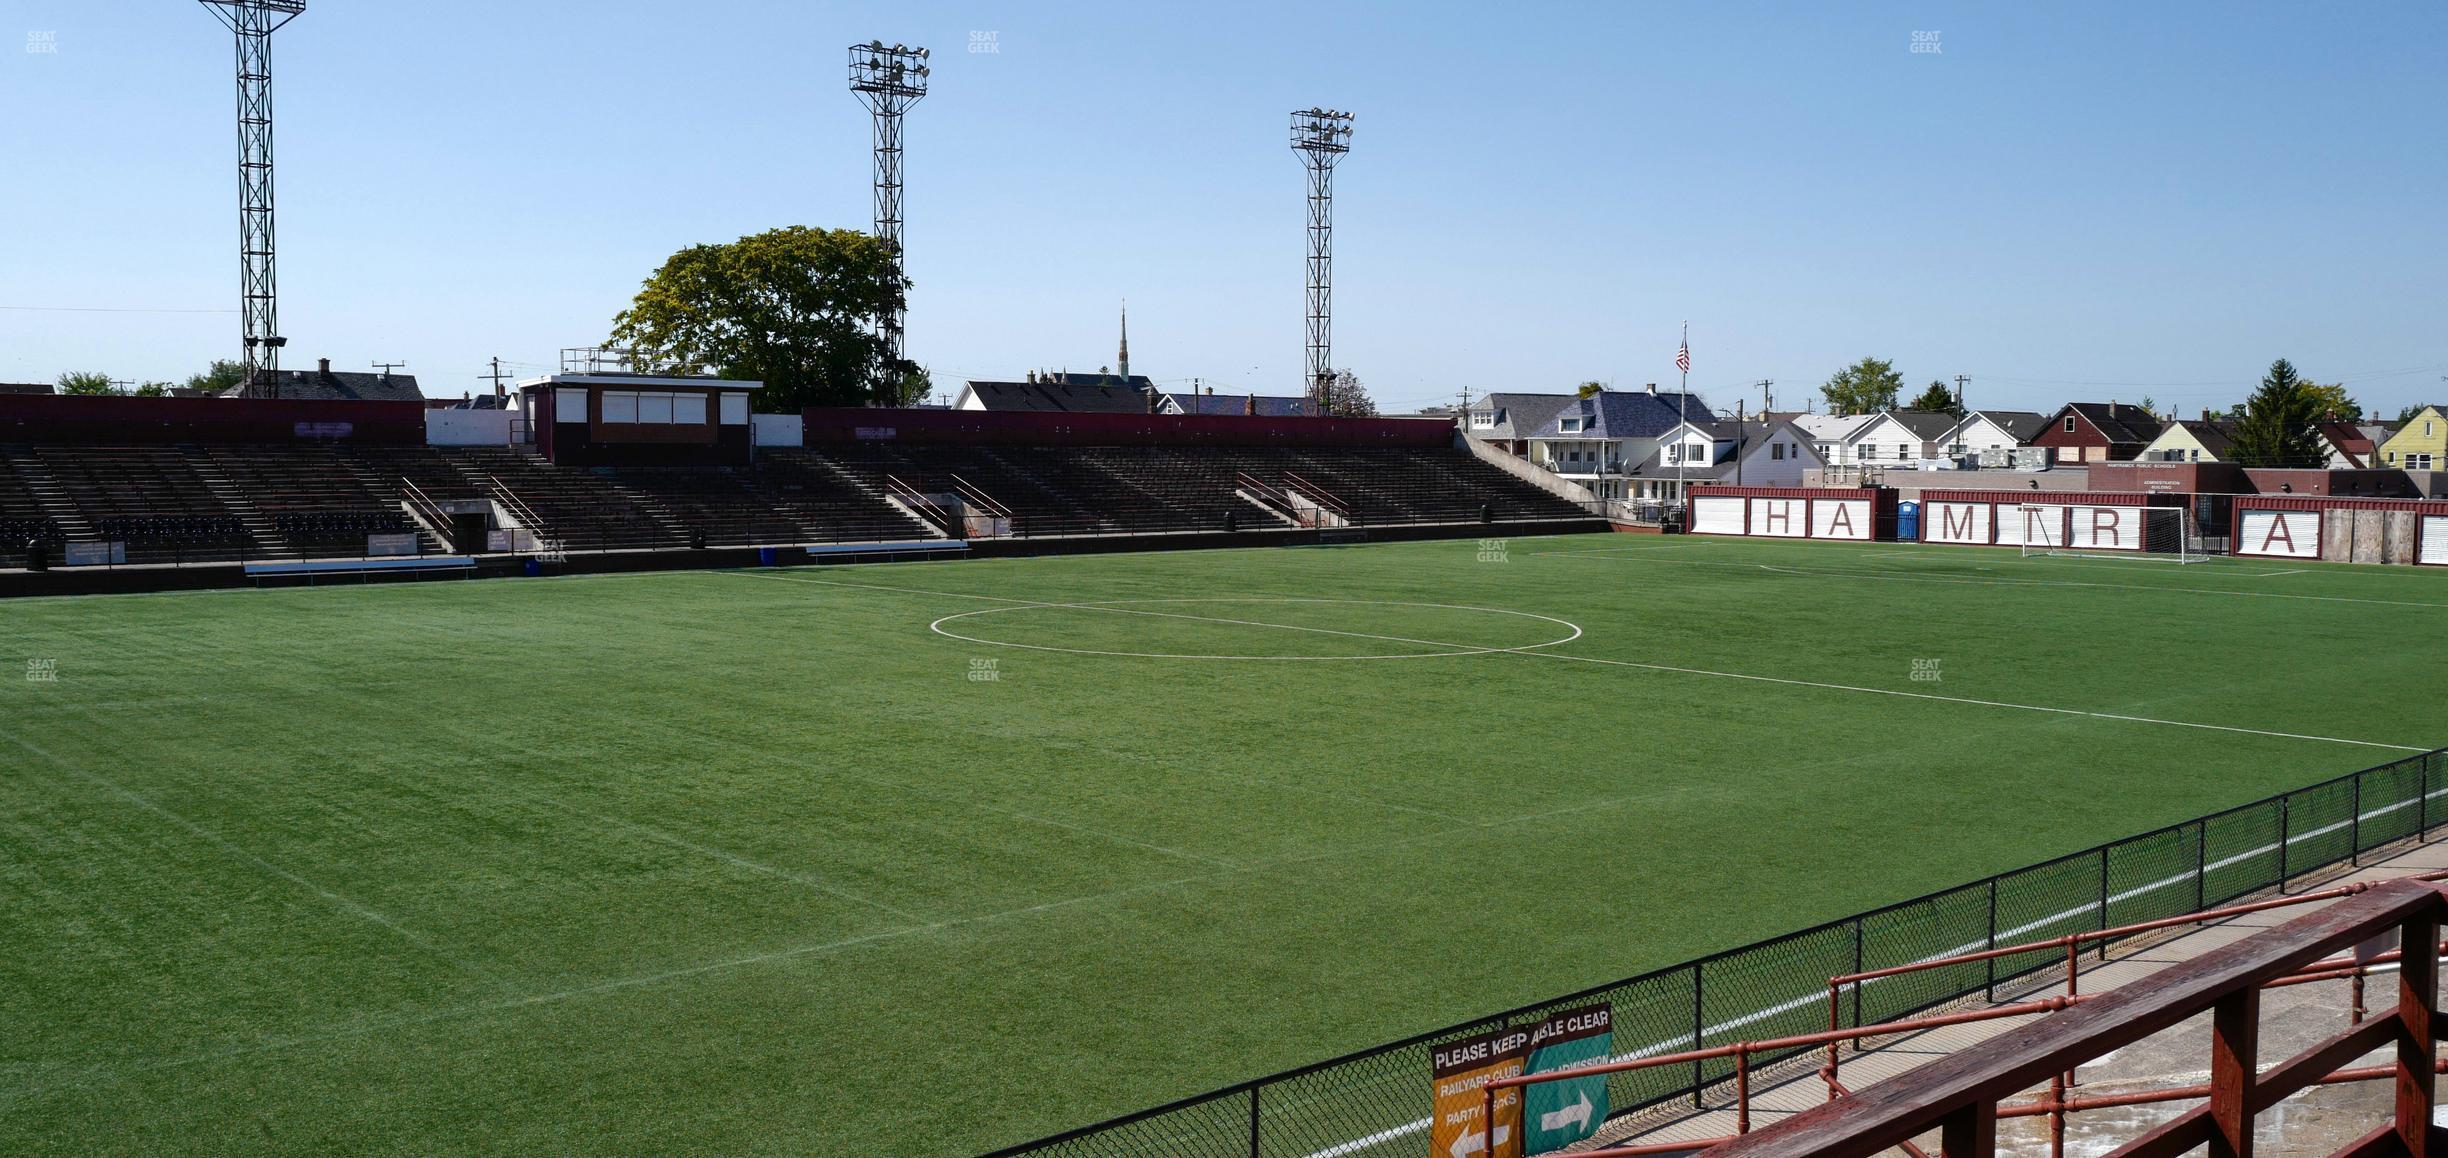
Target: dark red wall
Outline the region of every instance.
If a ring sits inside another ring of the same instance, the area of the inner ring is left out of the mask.
[[[2263,495],[2289,494],[2382,497],[2418,497],[2420,493],[2402,471],[2390,469],[2343,470],[2247,468],[2245,472],[2256,490]]]
[[[803,413],[806,444],[871,442],[1067,445],[1214,445],[1440,447],[1452,445],[1454,423],[1445,419],[1294,418],[1230,415],[1158,415],[909,409],[810,408]]]
[[[2140,492],[2250,494],[2255,488],[2243,469],[2228,463],[2135,462],[2106,462],[2090,464],[2089,485],[2096,490]]]
[[[157,398],[0,395],[0,442],[106,445],[178,443],[261,443],[333,441],[381,444],[422,444],[425,439],[425,409],[421,402],[260,400],[204,398]]]

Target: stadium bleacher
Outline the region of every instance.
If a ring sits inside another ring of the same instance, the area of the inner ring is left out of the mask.
[[[425,551],[445,551],[447,530],[409,512],[409,493],[439,504],[481,500],[526,522],[553,549],[570,552],[912,541],[932,538],[1114,536],[1227,532],[1308,525],[1320,505],[1355,526],[1588,519],[1588,512],[1460,451],[1416,448],[1134,445],[1082,446],[846,443],[763,449],[751,465],[572,467],[556,465],[528,447],[301,444],[107,446],[37,445],[0,448],[0,565],[22,566],[27,542],[120,541],[130,563],[349,558],[365,554],[368,534],[417,533]]]

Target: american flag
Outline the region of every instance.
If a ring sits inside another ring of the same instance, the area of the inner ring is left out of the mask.
[[[1688,333],[1687,326],[1675,361],[1679,371],[1687,374],[1691,366],[1691,361],[1688,346]]]

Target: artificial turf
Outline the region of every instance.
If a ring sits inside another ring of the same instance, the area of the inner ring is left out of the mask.
[[[1756,939],[2390,759],[2448,739],[2435,671],[2448,644],[2448,574],[2409,568],[2031,559],[1980,549],[1586,536],[1360,546],[15,601],[0,604],[0,641],[57,678],[0,683],[0,1150],[974,1152]]]

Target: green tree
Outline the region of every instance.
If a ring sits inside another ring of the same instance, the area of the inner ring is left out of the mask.
[[[2314,401],[2316,415],[2324,419],[2334,416],[2337,420],[2351,422],[2360,421],[2364,415],[2364,410],[2360,403],[2349,396],[2343,383],[2322,384],[2316,383],[2307,383],[2305,388]]]
[[[1577,397],[1586,399],[1604,391],[1605,387],[1603,383],[1595,380],[1583,381],[1577,389]]]
[[[56,388],[61,395],[100,396],[114,395],[122,393],[107,373],[99,372],[64,372],[56,379]]]
[[[156,380],[143,383],[134,389],[133,395],[139,397],[168,397],[173,387],[169,382]]]
[[[1326,384],[1323,401],[1325,415],[1340,417],[1375,417],[1378,409],[1355,373],[1346,369],[1337,372]]]
[[[874,237],[854,231],[792,226],[744,237],[733,243],[692,245],[666,260],[613,322],[612,343],[633,349],[643,358],[765,383],[756,403],[773,411],[794,411],[804,407],[896,403],[907,386],[910,364],[884,367],[887,350],[872,328],[873,320],[902,306],[908,286],[887,246]]]
[[[211,395],[217,395],[228,389],[241,385],[246,380],[246,368],[242,362],[227,360],[214,360],[207,371],[190,375],[182,384],[185,388]]]
[[[1960,418],[1964,414],[1961,404],[1943,381],[1933,380],[1928,386],[1907,408],[1913,410],[1946,413]]]
[[[2282,358],[2274,362],[2246,406],[2245,414],[2234,430],[2234,459],[2243,466],[2302,467],[2319,465],[2323,460],[2313,425],[2320,413],[2315,395],[2290,362]]]
[[[927,399],[935,390],[930,370],[910,363],[900,379],[897,397],[884,401],[886,405],[901,406],[915,405]]]
[[[1839,371],[1821,389],[1834,415],[1860,415],[1894,408],[1903,385],[1902,378],[1889,361],[1867,357]]]
[[[2402,408],[2396,420],[2401,424],[2412,420],[2430,405],[2426,403],[2415,403]]]

